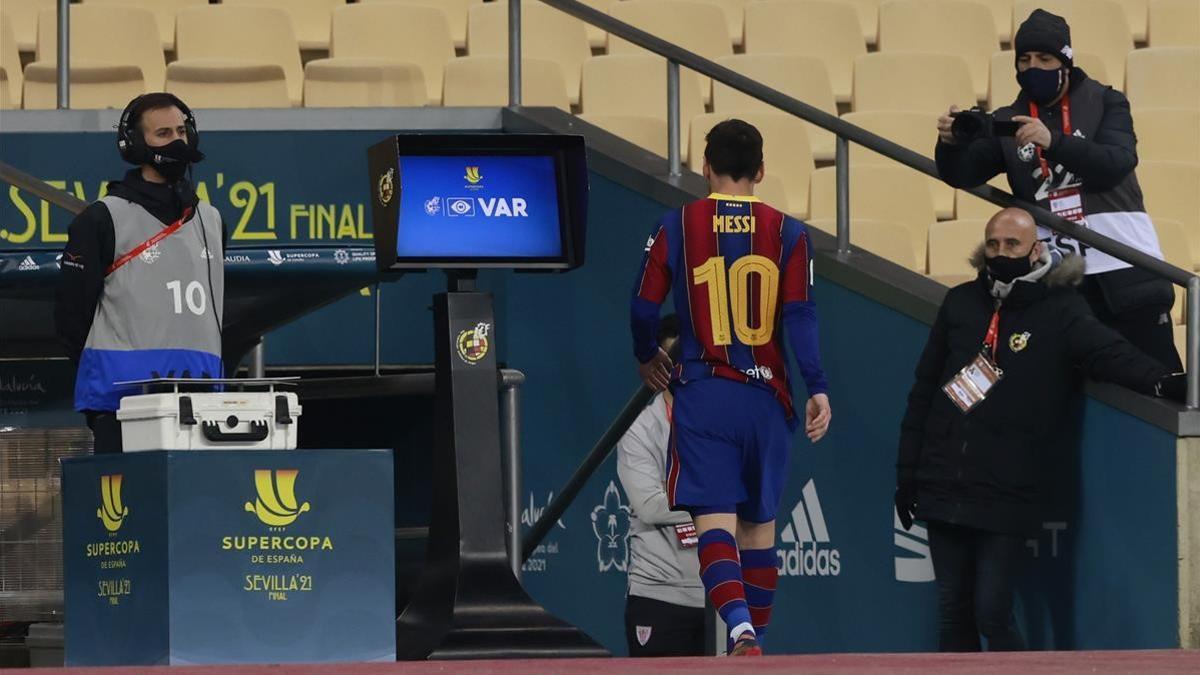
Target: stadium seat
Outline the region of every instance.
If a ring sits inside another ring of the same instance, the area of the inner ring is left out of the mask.
[[[10,106],[16,108],[21,106],[23,82],[22,66],[16,40],[14,36],[12,23],[9,18],[7,12],[0,12],[0,68],[4,69],[7,75],[5,88]]]
[[[911,234],[906,225],[885,220],[866,218],[850,218],[850,241],[852,246],[866,250],[891,262],[914,272],[923,273],[923,264],[918,261],[912,249]],[[807,220],[808,225],[836,236],[836,219],[827,217]]]
[[[1143,161],[1164,160],[1173,161],[1200,162],[1200,109],[1143,108],[1135,107],[1132,112],[1134,121],[1134,128],[1137,139],[1137,151],[1139,159]]]
[[[937,138],[930,116],[924,113],[883,111],[850,112],[843,116],[844,120],[914,151],[932,159]],[[954,189],[942,181],[916,172],[927,181],[938,219],[954,218]],[[903,166],[883,156],[856,144],[850,143],[850,166],[868,165],[873,166]]]
[[[997,205],[977,197],[963,190],[955,190],[955,217],[960,220],[989,219],[1003,207]],[[1007,193],[1011,191],[1005,174],[1001,173],[989,180],[987,184],[1002,190]]]
[[[1151,47],[1180,46],[1200,46],[1200,3],[1195,0],[1150,0],[1147,34],[1147,39]]]
[[[1192,240],[1186,228],[1179,222],[1167,219],[1154,219],[1154,224],[1164,261],[1174,266],[1189,272],[1194,270],[1194,261],[1192,257]],[[1186,294],[1180,289],[1176,289],[1175,302],[1172,308],[1172,318],[1176,324],[1182,323],[1186,304]]]
[[[0,110],[19,108],[19,101],[15,101],[10,91],[10,84],[7,71],[3,66],[0,66]]]
[[[298,43],[287,13],[279,8],[247,5],[210,5],[179,11],[176,38],[178,60],[168,67],[168,77],[187,90],[203,91],[206,98],[220,88],[222,77],[229,77],[229,95],[252,88],[255,82],[270,82],[266,78],[271,69],[263,66],[277,66],[284,72],[290,104],[297,107],[302,101],[303,77]],[[256,102],[273,96],[268,92],[250,95]],[[200,73],[205,67],[212,71],[206,75]]]
[[[500,56],[469,56],[451,60],[446,64],[443,106],[507,106],[509,97],[508,78],[508,58]],[[550,59],[522,59],[522,106],[551,106],[570,112],[571,107],[560,64]]]
[[[1110,85],[1117,89],[1124,89],[1124,71],[1125,57],[1134,47],[1133,37],[1125,10],[1113,0],[1018,0],[1014,5],[1014,31],[1038,7],[1064,17],[1070,26],[1074,52],[1093,53],[1104,62]]]
[[[776,111],[747,112],[739,113],[739,118],[755,126],[763,135],[764,170],[783,179],[787,203],[776,206],[803,219],[809,212],[809,180],[814,168],[812,155],[803,121],[787,113]],[[715,124],[731,118],[727,113],[706,113],[698,116],[692,120],[690,138],[690,168],[700,174],[704,159],[705,136]]]
[[[996,26],[997,40],[1001,43],[1010,43],[1012,39],[1012,20],[1013,0],[979,0],[989,7],[993,16],[993,21]]]
[[[1019,86],[1016,81],[1015,54],[1012,50],[993,53],[990,67],[988,108],[992,110],[1012,104],[1019,93]],[[1083,70],[1090,78],[1107,85],[1109,80],[1104,62],[1093,54],[1076,52],[1073,59],[1076,66]]]
[[[1180,223],[1191,231],[1200,231],[1200,162],[1144,161],[1136,169],[1138,180],[1143,192],[1146,208],[1152,220],[1172,220]]]
[[[878,47],[880,52],[931,52],[963,58],[969,69],[976,99],[982,100],[987,98],[990,59],[999,46],[995,36],[995,22],[991,11],[980,3],[951,0],[890,0],[880,5]]]
[[[948,286],[953,286],[975,277],[977,273],[970,263],[970,258],[978,246],[983,242],[986,219],[958,219],[932,223],[929,228],[928,241],[929,276]]]
[[[786,212],[787,198],[785,183],[783,178],[773,173],[764,173],[763,180],[755,186],[754,194],[762,201],[776,209]],[[699,149],[702,154],[703,149]]]
[[[1183,324],[1176,324],[1174,327],[1174,341],[1176,349],[1182,358],[1186,359],[1186,344],[1187,326]]]
[[[666,122],[666,102],[667,82],[666,67],[661,57],[645,54],[623,54],[592,57],[583,64],[581,101],[582,111],[590,115],[647,117]],[[705,111],[698,76],[690,71],[681,71],[680,84],[680,135],[682,160],[687,161],[689,121]],[[644,133],[645,126],[638,122],[638,128]]]
[[[111,85],[123,91],[129,91],[132,78],[127,70],[108,70],[114,66],[129,66],[139,69],[144,85],[140,92],[162,90],[166,67],[154,14],[145,9],[88,4],[71,6],[71,46],[70,53],[72,69],[80,69],[80,75],[87,78],[92,91],[85,95],[95,102],[105,102],[107,94],[100,92]],[[37,65],[50,67],[51,72],[57,60],[57,11],[50,8],[39,13]],[[44,72],[39,72],[39,84],[44,84]],[[72,98],[72,107],[84,107]]]
[[[877,42],[878,30],[879,9],[883,0],[834,0],[834,1],[852,5],[858,16],[863,38],[866,44],[874,46]]]
[[[307,50],[329,50],[331,27],[331,13],[335,8],[346,5],[345,0],[221,0],[225,5],[251,5],[273,7],[285,10],[290,18],[294,32],[300,48]]]
[[[725,13],[720,7],[702,0],[626,0],[610,6],[610,14],[614,18],[634,26],[713,61],[733,53]],[[608,54],[644,54],[645,50],[615,36],[609,36]],[[711,80],[705,76],[700,76],[700,87],[705,105],[711,101]]]
[[[744,9],[750,0],[703,0],[721,7],[726,18],[731,40],[734,47],[742,47],[744,39]]]
[[[1145,42],[1147,38],[1148,12],[1148,0],[1115,0],[1122,6],[1133,38],[1136,42]]]
[[[153,11],[157,23],[164,51],[175,51],[175,39],[176,17],[179,10],[187,7],[207,4],[207,0],[84,0],[85,3],[116,5],[141,8]]]
[[[816,58],[825,63],[837,101],[842,104],[851,100],[853,85],[853,63],[855,58],[867,53],[857,12],[852,5],[834,1],[793,2],[789,0],[759,0],[746,6],[745,50],[746,54],[791,54]]]
[[[667,126],[665,120],[654,116],[599,113],[593,114],[586,113],[576,116],[581,120],[600,128],[661,157],[667,157]],[[686,149],[686,143],[682,143],[681,151]],[[585,78],[585,93],[587,86]]]
[[[580,95],[580,78],[582,65],[591,55],[584,24],[579,20],[549,6],[536,2],[525,2],[522,6],[522,59],[541,59],[558,65],[564,85],[564,93],[570,104],[578,104]],[[470,8],[468,50],[471,56],[490,56],[507,58],[508,52],[507,3],[495,2],[474,5]],[[502,84],[507,82],[507,69],[504,70]],[[507,106],[507,93],[503,99]]]
[[[120,110],[133,98],[148,91],[142,70],[133,64],[109,65],[95,62],[79,63],[74,60],[70,72],[70,104],[72,109],[95,109],[114,108]],[[24,75],[24,109],[55,109],[57,102],[57,67],[55,63],[38,61],[27,65]],[[152,32],[153,39],[157,44],[157,32]]]
[[[383,59],[344,57],[346,58],[314,60],[305,66],[304,107],[420,107],[428,104],[428,92],[422,70],[417,64]]]
[[[409,4],[437,8],[445,14],[452,38],[456,49],[466,49],[467,45],[468,23],[468,11],[471,6],[477,4],[483,0],[357,0],[361,3],[384,2]],[[507,6],[507,2],[503,3]]]
[[[40,11],[48,9],[53,10],[57,7],[57,0],[5,0],[0,7],[0,11],[7,15],[11,24],[17,48],[21,52],[33,52],[37,49],[38,31],[38,19]]]
[[[904,52],[879,52],[858,57],[854,63],[853,111],[881,110],[926,112],[935,116],[945,112],[952,103],[967,109],[976,103],[976,96],[968,68],[962,59],[934,53]]]
[[[1125,90],[1134,108],[1141,107],[1173,107],[1193,109],[1200,109],[1200,46],[1194,47],[1159,47],[1137,50],[1129,54],[1127,64],[1127,85]]]
[[[285,69],[278,64],[213,58],[209,59],[192,59],[171,63],[167,71],[166,90],[180,97],[193,109],[212,108],[286,108],[294,105]]]
[[[903,225],[907,230],[915,264],[913,269],[923,273],[925,269],[929,225],[937,220],[932,199],[923,177],[905,168],[885,166],[850,166],[850,212],[852,219],[875,220]],[[810,212],[813,219],[836,219],[836,167],[826,167],[817,170],[812,174]],[[852,242],[857,241],[852,233]]]
[[[781,54],[740,54],[720,59],[718,63],[748,77],[835,116],[837,112],[836,102],[825,66],[820,60],[810,57]],[[734,114],[745,111],[778,110],[772,106],[714,80],[713,107],[715,112]],[[833,133],[815,125],[805,123],[814,157],[821,162],[834,160],[835,138]]]

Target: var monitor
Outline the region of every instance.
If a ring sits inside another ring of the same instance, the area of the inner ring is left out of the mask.
[[[399,134],[368,149],[377,265],[382,270],[446,268],[505,268],[523,270],[567,270],[580,266],[584,261],[588,181],[583,137],[571,135],[498,133],[494,134]]]

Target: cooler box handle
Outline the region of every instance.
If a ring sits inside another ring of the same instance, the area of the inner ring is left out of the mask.
[[[211,442],[259,442],[265,440],[269,434],[269,424],[264,421],[250,421],[250,431],[242,432],[222,432],[217,421],[206,421],[201,424],[203,436]]]

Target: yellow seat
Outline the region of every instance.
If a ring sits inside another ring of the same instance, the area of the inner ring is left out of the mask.
[[[939,222],[930,224],[928,237],[929,275],[943,283],[953,281],[957,283],[976,277],[976,271],[970,263],[970,258],[983,239],[987,219],[959,219]]]
[[[988,6],[992,14],[994,23],[996,27],[997,39],[999,43],[1010,43],[1013,37],[1012,30],[1012,18],[1013,4],[1014,0],[977,0]]]
[[[865,43],[873,46],[877,43],[880,6],[883,0],[833,0],[853,6],[857,14]]]
[[[977,219],[988,220],[1003,207],[979,198],[967,192],[960,190],[955,190],[955,218],[961,220],[972,220]],[[1005,174],[1001,173],[986,183],[991,186],[1002,190],[1007,193],[1011,193]]]
[[[1137,42],[1144,42],[1147,38],[1148,14],[1148,0],[1116,0],[1124,11],[1133,39]]]
[[[163,51],[175,51],[175,37],[176,17],[179,10],[189,7],[208,4],[206,0],[84,0],[85,3],[116,5],[140,8],[150,10],[154,13],[162,45]]]
[[[714,4],[721,8],[726,18],[731,41],[734,47],[742,46],[744,39],[744,9],[750,0],[702,0],[709,3]]]
[[[908,232],[916,271],[925,272],[928,228],[936,219],[932,199],[923,177],[904,168],[885,166],[855,166],[851,164],[849,177],[851,218],[897,223],[904,226]],[[810,211],[814,219],[836,219],[836,167],[825,167],[812,173]]]
[[[209,58],[174,62],[168,66],[166,89],[188,103],[193,109],[208,108],[287,108],[293,104],[285,71],[281,65],[262,62],[253,62],[231,59]]]
[[[287,12],[300,49],[311,50],[329,50],[331,27],[331,12],[336,8],[345,5],[345,0],[221,0],[225,5],[252,5],[278,8]]]
[[[1200,46],[1200,3],[1195,0],[1150,0],[1147,36],[1150,47],[1178,46]]]
[[[581,120],[606,131],[664,159],[667,155],[667,126],[665,120],[657,117],[641,115],[631,115],[616,113],[586,113],[576,116]]]
[[[1125,10],[1113,0],[1017,0],[1013,6],[1014,30],[1038,7],[1065,18],[1071,28],[1072,48],[1075,53],[1093,53],[1104,62],[1110,85],[1117,89],[1124,89],[1124,67],[1126,55],[1134,48],[1133,37]]]
[[[285,11],[274,7],[247,5],[210,5],[180,11],[177,17],[177,53],[179,60],[170,65],[177,82],[200,85],[207,89],[220,86],[219,77],[230,77],[230,91],[248,90],[249,86],[265,77],[268,70],[261,70],[261,66],[278,66],[284,73],[290,105],[297,106],[302,102],[303,77],[298,44],[290,19]],[[211,74],[202,77],[196,69],[212,66]],[[265,97],[247,91],[257,104]]]
[[[1016,78],[1015,54],[1012,50],[993,53],[990,69],[990,85],[988,99],[988,108],[992,110],[1012,104],[1016,100],[1019,90]],[[1092,79],[1103,84],[1108,84],[1109,80],[1105,64],[1095,54],[1075,52],[1073,59],[1075,65],[1081,69]]]
[[[5,92],[11,107],[17,108],[21,106],[23,83],[23,72],[12,23],[7,12],[0,12],[0,68],[5,70],[7,77]]]
[[[786,203],[778,205],[778,208],[805,218],[809,211],[809,180],[814,168],[814,164],[804,122],[789,114],[776,111],[746,111],[733,115],[722,113],[709,113],[700,115],[692,120],[690,138],[690,168],[700,174],[704,159],[705,136],[714,125],[728,119],[737,118],[755,126],[762,134],[765,172],[778,176],[784,181]]]
[[[781,211],[787,212],[787,194],[784,179],[772,173],[764,173],[762,181],[755,186],[754,193],[761,201]],[[798,214],[790,214],[795,216]]]
[[[7,109],[13,109],[19,107],[19,101],[14,100],[10,92],[10,85],[7,70],[2,66],[0,66],[0,110]]]
[[[720,59],[718,63],[754,80],[833,115],[837,114],[836,102],[825,66],[819,59],[785,54],[740,54]],[[770,105],[714,80],[713,108],[716,113],[736,113],[744,111],[778,110]],[[821,161],[831,161],[835,157],[835,134],[815,125],[805,123],[814,158]]]
[[[1163,256],[1164,261],[1178,268],[1191,272],[1194,268],[1194,261],[1192,257],[1192,242],[1185,227],[1178,222],[1167,219],[1154,219],[1153,222]],[[1186,304],[1186,294],[1177,290],[1171,314],[1176,325],[1182,323]]]
[[[131,64],[115,65],[91,62],[81,62],[73,59],[70,75],[70,108],[75,109],[103,109],[108,108],[123,109],[131,99],[146,92],[147,88],[140,67]],[[55,109],[57,102],[57,66],[53,63],[39,61],[27,65],[24,75],[24,109]]]
[[[1127,65],[1127,86],[1125,90],[1134,108],[1141,107],[1174,107],[1200,110],[1200,46],[1194,47],[1159,47],[1137,50],[1129,54]]]
[[[523,2],[522,7],[522,59],[538,59],[558,64],[564,86],[564,93],[570,104],[579,104],[580,82],[582,63],[592,56],[583,22],[560,11],[538,2]],[[469,53],[473,56],[508,57],[508,3],[488,3],[471,6],[469,18]],[[502,83],[508,81],[506,68]],[[507,94],[504,99],[507,106]]]
[[[592,115],[647,117],[666,122],[666,102],[667,82],[666,67],[660,57],[643,54],[624,54],[592,57],[583,64],[581,104],[583,112]],[[705,111],[698,77],[690,71],[680,71],[680,135],[682,160],[687,161],[689,121]]]
[[[1143,193],[1146,209],[1153,221],[1166,220],[1177,221],[1190,231],[1200,231],[1200,162],[1145,161],[1140,163],[1136,170],[1137,177]]]
[[[916,112],[865,111],[849,113],[843,116],[843,120],[932,159],[937,138],[930,115]],[[916,173],[922,177],[928,185],[938,219],[954,218],[954,189],[942,181],[917,172],[864,147],[850,143],[850,166],[866,165],[903,167],[907,171]]]
[[[945,112],[952,103],[965,109],[975,105],[975,93],[968,68],[962,59],[934,53],[904,52],[879,52],[858,57],[854,63],[853,111],[882,110],[926,112],[935,116]]]
[[[443,12],[446,17],[455,48],[460,49],[466,49],[467,45],[468,23],[468,11],[471,6],[483,0],[357,0],[361,3],[384,2],[409,4],[436,8]],[[506,20],[504,25],[508,26]]]
[[[969,68],[976,99],[983,100],[987,98],[990,60],[999,45],[995,37],[995,22],[991,11],[983,4],[953,0],[890,0],[880,6],[878,47],[880,52],[930,52],[961,57]]]
[[[746,6],[745,17],[745,53],[750,54],[789,54],[817,58],[825,64],[837,102],[850,102],[853,90],[854,58],[867,53],[857,12],[852,5],[835,1],[794,2],[790,0],[758,0]]]
[[[54,10],[57,6],[57,0],[4,0],[0,5],[0,11],[7,15],[11,24],[17,48],[21,52],[33,52],[37,49],[39,13],[44,10]]]
[[[1200,109],[1182,109],[1133,107],[1134,130],[1137,138],[1137,152],[1140,160],[1163,160],[1193,162],[1200,162]]]
[[[860,248],[914,272],[924,273],[923,264],[917,260],[913,252],[910,231],[906,225],[885,220],[869,218],[850,218],[850,242],[853,247]],[[836,219],[826,217],[806,221],[808,225],[832,235],[836,236]]]
[[[626,0],[612,5],[609,10],[612,17],[629,24],[708,59],[714,60],[733,54],[727,21],[723,10],[715,4],[701,0]],[[648,53],[640,47],[614,36],[609,36],[608,53],[614,55]],[[699,82],[704,102],[707,106],[711,99],[711,80],[705,76],[700,76]]]
[[[444,106],[507,106],[509,97],[508,80],[508,58],[499,56],[471,56],[454,59],[447,63],[445,73]],[[551,106],[570,112],[570,105],[560,65],[550,59],[522,59],[522,106]]]
[[[428,93],[422,69],[416,64],[385,59],[345,57],[312,61],[305,66],[304,107],[420,107],[428,104]]]
[[[334,10],[330,58],[308,62],[306,69],[332,67],[352,69],[358,64],[368,64],[364,77],[370,77],[370,63],[406,64],[415,65],[421,69],[426,89],[426,103],[439,106],[442,100],[444,70],[447,63],[454,58],[453,40],[444,13],[432,7],[381,2],[376,3],[349,5]]]

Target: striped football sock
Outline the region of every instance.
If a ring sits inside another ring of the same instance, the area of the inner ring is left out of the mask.
[[[753,625],[742,582],[742,573],[735,537],[725,530],[715,529],[700,534],[698,549],[702,581],[714,606],[730,631],[731,639],[747,631],[753,632]]]
[[[742,573],[744,584],[744,591],[754,629],[761,645],[768,628],[778,578],[777,555],[773,548],[767,549],[745,550],[741,551]]]

